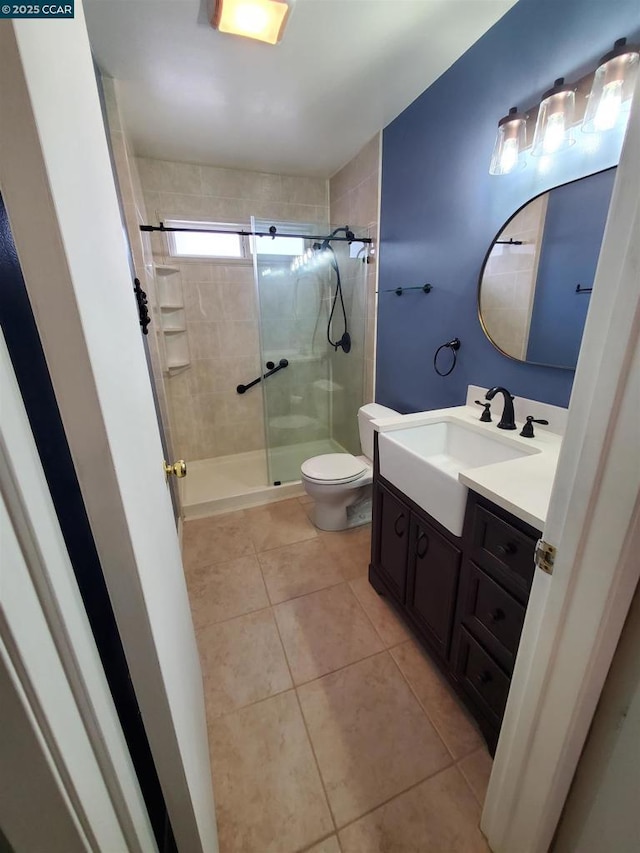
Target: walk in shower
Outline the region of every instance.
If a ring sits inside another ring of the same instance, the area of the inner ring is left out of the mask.
[[[264,219],[252,219],[249,242],[253,273],[257,330],[255,374],[244,376],[233,389],[233,399],[226,402],[262,432],[261,447],[200,459],[186,459],[190,473],[181,485],[184,516],[193,517],[267,502],[304,493],[300,481],[300,464],[311,456],[334,452],[360,453],[356,413],[363,402],[365,352],[367,259],[369,250],[367,230],[353,225],[332,227],[312,222],[278,223]]]

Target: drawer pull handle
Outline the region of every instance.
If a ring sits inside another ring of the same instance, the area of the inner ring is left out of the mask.
[[[416,545],[416,554],[419,559],[423,559],[426,555],[429,548],[429,539],[427,535],[423,532],[421,532],[417,540]],[[424,547],[421,551],[421,543],[424,543]]]
[[[484,670],[477,678],[478,682],[482,685],[486,685],[492,681],[492,676],[490,672]]]
[[[502,609],[498,607],[491,613],[490,618],[492,622],[499,622],[505,619],[506,614]]]
[[[518,548],[512,543],[508,543],[505,545],[498,545],[496,548],[497,553],[501,556],[505,556],[515,554]]]
[[[405,520],[405,513],[400,513],[396,519],[394,525],[394,530],[397,536],[400,537],[404,536],[406,530],[406,526],[403,526],[402,529],[399,529],[400,522]]]

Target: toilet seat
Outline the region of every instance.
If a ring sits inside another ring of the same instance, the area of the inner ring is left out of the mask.
[[[333,484],[348,483],[360,478],[362,474],[369,470],[369,465],[361,459],[347,453],[334,453],[332,454],[325,454],[308,459],[301,466],[302,475],[307,479],[315,483]]]

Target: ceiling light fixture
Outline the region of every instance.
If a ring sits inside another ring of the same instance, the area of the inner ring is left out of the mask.
[[[584,132],[599,132],[612,129],[616,126],[624,104],[629,105],[634,89],[640,56],[640,46],[627,45],[625,37],[616,41],[612,50],[602,58],[594,76],[582,127]]]
[[[215,0],[215,6],[211,22],[213,27],[222,32],[262,41],[273,45],[280,41],[289,15],[291,3],[286,0]]]
[[[500,119],[490,168],[490,175],[505,175],[524,164],[520,156],[526,142],[526,115],[518,112],[517,107],[512,107],[507,115]]]

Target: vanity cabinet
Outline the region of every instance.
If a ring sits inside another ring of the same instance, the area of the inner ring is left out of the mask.
[[[442,660],[447,660],[450,650],[456,606],[461,560],[461,539],[453,536],[389,483],[378,477],[374,484],[374,519],[372,535],[372,564],[375,568],[376,578],[369,577],[373,585],[380,593],[387,593],[399,604],[403,605],[406,614],[423,639]]]
[[[534,551],[539,532],[470,490],[462,536],[454,536],[381,476],[376,468],[374,480],[372,550],[369,579],[375,589],[393,601],[476,719],[491,750],[495,749],[506,704],[534,571]]]

